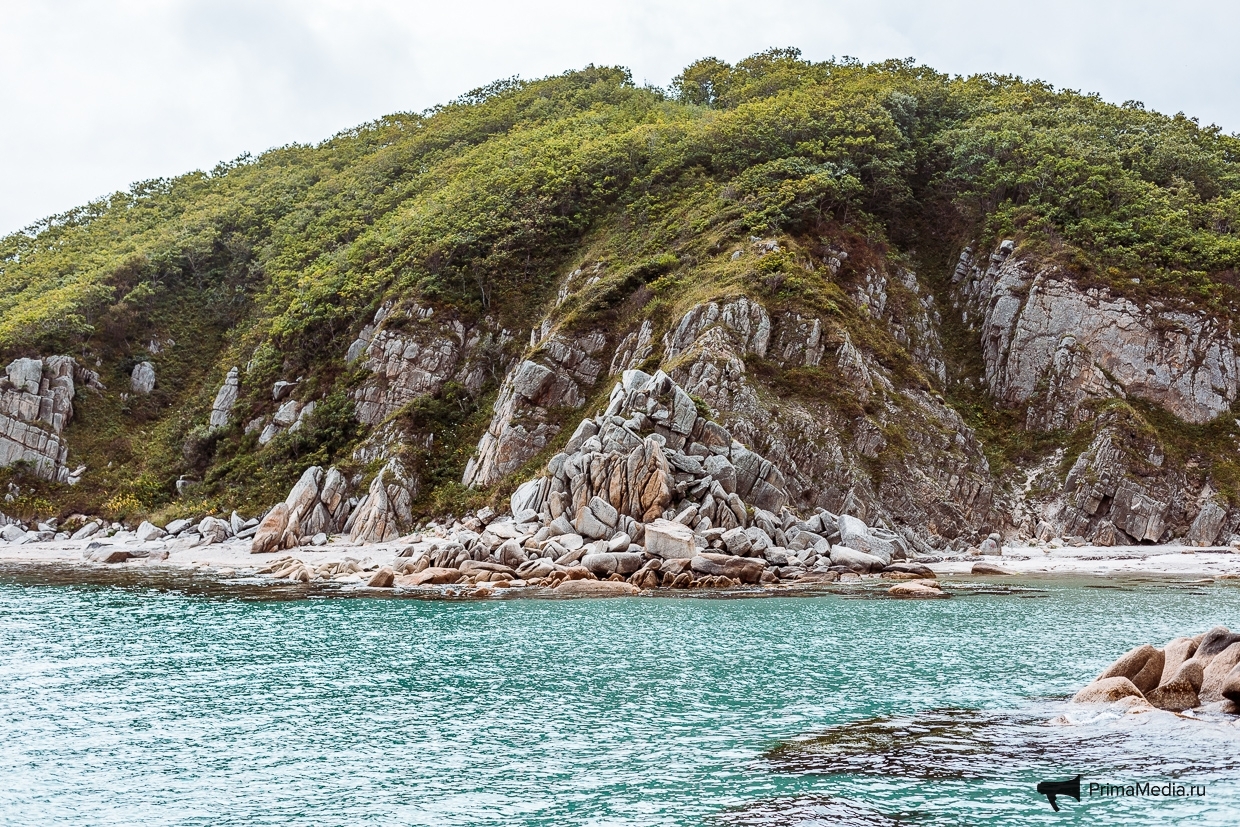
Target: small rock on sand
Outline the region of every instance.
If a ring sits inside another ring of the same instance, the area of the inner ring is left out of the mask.
[[[394,582],[395,574],[392,568],[385,566],[376,571],[367,582],[367,586],[371,588],[391,588]]]
[[[1000,566],[994,564],[983,562],[978,562],[973,565],[971,569],[971,574],[976,575],[1010,575],[1012,572]]]
[[[133,556],[129,550],[110,548],[105,547],[91,553],[88,559],[92,562],[112,564],[125,562]]]

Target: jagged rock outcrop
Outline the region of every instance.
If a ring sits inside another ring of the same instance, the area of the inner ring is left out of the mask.
[[[1138,399],[1157,405],[1188,423],[1207,423],[1229,409],[1240,392],[1235,337],[1229,324],[1201,313],[1190,313],[1151,301],[1141,304],[1097,288],[1084,288],[1058,266],[1020,255],[1009,239],[979,262],[970,246],[963,251],[952,277],[954,305],[981,344],[985,386],[998,404],[1024,410],[1024,427],[1035,432],[1089,426],[1094,433],[1091,443],[1059,477],[1062,453],[1026,470],[1026,483],[1013,492],[1012,523],[1023,535],[1048,540],[1055,536],[1076,537],[1101,545],[1164,541],[1187,536],[1188,542],[1202,546],[1225,540],[1236,528],[1227,507],[1214,497],[1207,478],[1190,479],[1184,464],[1169,463],[1158,435],[1123,409],[1105,405],[1107,399]]]
[[[1014,247],[1007,242],[992,255],[984,272],[973,262],[971,249],[963,252],[956,274],[967,309],[978,316],[987,384],[994,398],[1010,406],[1028,405],[1027,428],[1040,430],[1068,427],[1087,421],[1093,414],[1086,402],[1114,397],[1134,396],[1157,404],[1189,423],[1206,423],[1230,407],[1240,389],[1236,354],[1237,340],[1229,325],[1203,314],[1170,309],[1154,302],[1141,305],[1097,288],[1083,289],[1053,265],[1035,263],[1013,254]]]
[[[350,364],[359,360],[372,375],[353,392],[358,419],[367,425],[376,425],[413,399],[438,393],[448,381],[458,381],[472,394],[478,394],[489,375],[488,351],[507,340],[506,334],[491,332],[488,320],[472,325],[458,318],[439,318],[433,308],[415,304],[406,309],[394,311],[390,305],[381,306],[370,324],[366,325],[349,348],[346,359]]]
[[[6,367],[5,374],[0,380],[0,468],[20,462],[28,463],[39,477],[60,482],[71,482],[74,476],[67,467],[68,447],[62,434],[73,417],[73,400],[78,386],[84,386],[100,392],[103,388],[95,372],[85,369],[70,356],[53,356],[42,359],[24,358],[15,360]]]
[[[607,343],[606,336],[598,331],[570,338],[556,334],[540,344],[540,350],[530,358],[521,361],[509,372],[500,389],[491,421],[464,473],[463,481],[466,485],[484,487],[491,485],[518,468],[544,448],[560,430],[561,424],[553,413],[557,409],[581,407],[585,402],[588,389],[596,382],[603,368],[602,352]]]
[[[564,584],[583,580],[612,582],[618,595],[654,588],[723,588],[785,582],[827,583],[843,576],[879,571],[910,553],[900,536],[854,518],[821,510],[804,520],[786,506],[782,475],[770,462],[732,439],[728,429],[702,415],[696,402],[666,374],[625,370],[602,413],[582,420],[563,450],[548,462],[544,474],[519,485],[510,498],[511,516],[497,517],[487,508],[449,527],[428,523],[394,568],[394,585],[487,584],[540,585],[560,593]],[[386,488],[377,481],[371,494],[381,502]],[[870,553],[843,546],[844,538]]]
[[[240,368],[234,365],[228,372],[214,399],[209,417],[209,426],[213,429],[226,427],[231,419],[233,408],[238,398],[240,382]]]
[[[745,504],[777,512],[787,500],[782,474],[771,463],[733,440],[728,430],[700,415],[692,398],[661,371],[652,376],[630,369],[615,387],[605,413],[582,421],[562,452],[550,460],[549,514],[580,521],[587,535],[600,535],[599,522],[615,529],[618,520],[647,522],[662,516],[670,518],[692,507],[692,517],[681,521],[698,529],[743,527],[749,522]],[[600,515],[590,504],[597,501],[608,505]]]
[[[920,282],[915,273],[897,265],[889,269],[884,263],[866,268],[863,281],[857,285],[852,294],[855,302],[877,321],[881,321],[896,341],[931,375],[944,384],[947,378],[943,346],[938,331],[942,321],[934,297]]]
[[[322,534],[335,534],[346,530],[355,501],[348,496],[349,483],[334,466],[325,471],[320,466],[311,466],[304,472],[285,500],[272,508],[259,524],[251,545],[252,553],[261,553],[296,547],[306,540]]]
[[[719,420],[741,441],[752,446],[783,472],[792,502],[803,508],[844,511],[903,527],[903,535],[912,542],[924,542],[925,535],[950,539],[983,527],[991,518],[992,488],[988,464],[975,437],[956,412],[923,388],[896,387],[883,368],[855,346],[847,332],[800,313],[782,313],[772,318],[757,301],[741,298],[698,305],[686,313],[664,338],[664,364],[671,364],[671,377],[718,412]],[[772,394],[750,371],[745,359],[753,356],[780,370],[821,368],[819,389],[804,398]],[[894,469],[880,480],[873,479],[867,464],[880,458]],[[889,443],[895,433],[907,444],[897,449]],[[833,397],[847,406],[823,404]]]
[[[1078,458],[1067,475],[1058,507],[1047,509],[1045,518],[1058,526],[1058,534],[1095,540],[1100,533],[1121,532],[1117,539],[1128,542],[1156,542],[1163,539],[1171,519],[1173,506],[1178,510],[1176,518],[1183,520],[1183,503],[1176,502],[1175,492],[1184,484],[1177,476],[1163,473],[1164,457],[1156,442],[1126,431],[1109,416],[1099,421],[1100,431],[1091,444]]]
[[[416,483],[408,478],[399,462],[392,460],[382,469],[372,482],[368,492],[357,505],[344,527],[354,542],[363,543],[385,542],[394,539],[412,527],[413,519],[411,511],[412,500],[417,496]]]

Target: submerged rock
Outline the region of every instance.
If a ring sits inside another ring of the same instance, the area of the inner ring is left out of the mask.
[[[625,582],[602,580],[573,579],[565,581],[552,590],[557,596],[578,597],[615,597],[632,596],[640,593],[640,589],[631,583]]]
[[[918,580],[898,584],[889,588],[887,593],[893,597],[908,598],[940,598],[950,596],[943,592],[936,580]]]

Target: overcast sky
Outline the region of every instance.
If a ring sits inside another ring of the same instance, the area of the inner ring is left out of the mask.
[[[945,72],[1008,72],[1102,95],[1115,103],[1135,99],[1166,113],[1181,111],[1231,132],[1240,132],[1240,63],[1235,48],[1240,2],[1181,0],[1176,2],[909,0],[661,0],[537,0],[440,0],[436,2],[364,0],[0,0],[0,234],[142,180],[187,171],[290,142],[312,142],[390,112],[422,110],[500,77],[536,78],[591,64],[627,65],[636,80],[663,86],[691,60],[710,55],[731,61],[773,46],[797,46],[812,60],[848,55],[867,61],[909,56]]]

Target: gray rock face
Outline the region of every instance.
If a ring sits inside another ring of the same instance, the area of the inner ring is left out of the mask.
[[[466,468],[463,479],[465,485],[486,488],[518,468],[544,448],[560,427],[551,414],[553,408],[580,408],[585,402],[584,391],[596,382],[603,367],[600,357],[607,341],[603,333],[590,333],[570,340],[555,334],[541,344],[541,352],[532,359],[521,361],[510,371],[501,387],[490,424]]]
[[[855,303],[866,310],[869,316],[885,326],[894,339],[931,375],[941,383],[947,379],[942,345],[938,331],[941,319],[933,294],[923,287],[915,273],[902,267],[889,265],[880,262],[866,268],[863,280],[857,283],[851,293]]]
[[[215,396],[209,418],[209,424],[211,428],[222,428],[227,426],[231,418],[233,408],[238,397],[239,389],[239,367],[234,366],[228,372],[223,383]]]
[[[1227,511],[1214,500],[1205,502],[1190,528],[1187,539],[1192,545],[1207,546],[1214,544],[1226,520]]]
[[[478,393],[486,377],[485,366],[478,357],[492,337],[485,324],[472,327],[459,319],[437,315],[432,308],[415,304],[405,310],[393,311],[390,306],[381,307],[372,321],[350,347],[346,360],[351,363],[359,360],[372,375],[353,393],[358,419],[367,425],[376,425],[413,399],[434,395],[450,380],[460,381],[471,393]]]
[[[134,393],[144,395],[150,394],[155,386],[156,376],[153,364],[147,360],[136,364],[131,374],[131,389]]]
[[[64,483],[71,482],[71,471],[66,467],[68,447],[62,435],[73,416],[73,400],[78,386],[84,386],[96,391],[103,390],[97,374],[81,367],[73,358],[66,356],[54,356],[43,359],[19,359],[7,365],[4,378],[0,379],[0,467],[6,467],[18,462],[27,462],[39,477]]]
[[[367,495],[359,504],[346,523],[344,530],[348,531],[352,541],[362,543],[374,543],[392,540],[412,526],[411,504],[416,494],[416,486],[407,477],[399,463],[394,460],[384,467],[372,482]]]
[[[797,313],[771,314],[750,299],[700,304],[675,323],[663,340],[665,363],[674,359],[671,377],[689,393],[702,399],[716,414],[718,423],[779,471],[791,505],[807,510],[822,508],[898,525],[921,526],[950,538],[990,520],[994,485],[979,442],[958,415],[927,391],[896,387],[883,367],[852,343],[846,331],[828,326],[824,320]],[[873,412],[860,417],[807,397],[779,396],[777,404],[750,372],[747,360],[763,359],[764,371],[822,369],[822,380]],[[937,375],[941,368],[941,350],[930,319],[938,317],[927,313],[904,324],[909,343],[925,332],[925,365]],[[867,299],[872,312],[888,317],[881,290],[904,291],[905,287],[888,279]],[[886,434],[898,430],[910,444],[910,453],[899,459],[889,449]],[[868,465],[880,457],[891,469],[876,483]],[[747,502],[763,499],[739,488],[736,492]]]
[[[626,370],[641,368],[643,362],[653,356],[653,325],[650,320],[646,319],[642,323],[638,330],[628,334],[617,348],[613,357],[609,373],[616,376]]]
[[[995,398],[1009,405],[1031,404],[1026,424],[1033,429],[1063,428],[1084,422],[1090,414],[1085,401],[1133,395],[1159,405],[1188,422],[1205,423],[1226,410],[1238,395],[1237,340],[1230,329],[1205,316],[1149,304],[1141,306],[1098,289],[1081,290],[1063,273],[1049,266],[1039,268],[999,251],[984,274],[963,259],[970,276],[963,292],[981,315],[983,353],[987,384]]]
[[[1123,540],[1159,542],[1164,537],[1182,481],[1162,473],[1163,456],[1155,443],[1137,443],[1117,424],[1103,417],[1099,422],[1099,432],[1087,450],[1080,455],[1065,478],[1062,501],[1048,510],[1046,516],[1062,527],[1062,534],[1080,536],[1090,540],[1097,538],[1100,532],[1123,532]],[[1134,458],[1143,454],[1144,462]]]

